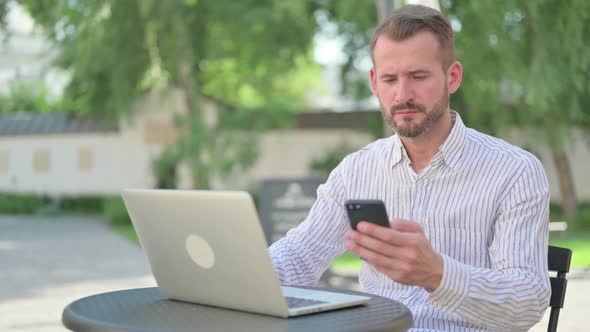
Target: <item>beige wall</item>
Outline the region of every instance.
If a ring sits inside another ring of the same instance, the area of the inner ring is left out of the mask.
[[[3,137],[0,140],[4,170],[0,170],[0,192],[28,192],[54,194],[117,194],[125,187],[140,187],[149,188],[154,186],[149,162],[159,153],[161,146],[145,143],[143,127],[129,127],[124,133]],[[370,141],[369,135],[352,131],[340,130],[324,131],[317,130],[299,131],[275,131],[262,135],[260,139],[260,157],[254,168],[246,172],[212,180],[212,186],[216,188],[248,189],[264,178],[286,178],[306,176],[310,161],[321,156],[327,151],[343,142],[348,142],[353,146],[361,147]],[[185,168],[181,173],[182,177],[180,187],[191,188],[188,173]]]
[[[151,162],[160,152],[164,144],[174,141],[176,134],[171,130],[173,114],[182,113],[183,103],[180,94],[173,92],[164,96],[148,95],[137,106],[138,111],[134,116],[122,121],[119,132],[34,136],[0,136],[0,192],[33,192],[57,194],[117,194],[125,187],[153,187]],[[306,176],[312,160],[322,157],[326,152],[343,143],[359,149],[372,141],[372,137],[364,132],[348,129],[293,129],[289,130],[270,130],[259,137],[260,156],[252,169],[227,176],[214,178],[211,183],[214,188],[243,189],[255,188],[261,179],[274,178],[290,178]],[[590,201],[590,172],[586,171],[590,163],[590,136],[574,129],[567,148],[579,200]],[[514,131],[506,135],[507,140],[517,145],[531,148],[539,156],[545,167],[549,178],[552,200],[559,200],[559,188],[553,162],[549,151],[533,133],[528,135],[521,131]],[[180,166],[179,171],[181,178],[179,188],[191,188],[190,176],[186,166]]]
[[[255,187],[262,179],[292,178],[303,177],[309,175],[309,166],[313,160],[321,158],[329,151],[343,143],[356,149],[362,148],[374,139],[367,133],[353,130],[339,129],[327,129],[323,130],[315,129],[305,129],[303,130],[275,130],[262,134],[259,140],[260,156],[253,168],[244,173],[240,172],[222,179],[216,178],[212,185],[219,188],[232,188],[247,189]]]
[[[0,136],[0,150],[5,166],[5,171],[0,170],[0,192],[10,192],[45,193],[54,195],[73,194],[101,194],[118,195],[123,188],[132,187],[153,187],[150,162],[163,149],[158,140],[166,141],[170,136],[165,130],[171,119],[173,112],[161,112],[160,98],[148,95],[137,107],[140,111],[134,116],[121,121],[119,132],[103,133],[87,133],[48,135]],[[179,101],[178,94],[168,94],[165,100],[171,110]],[[154,126],[165,129],[161,132],[145,133]]]
[[[61,194],[95,193],[108,194],[117,194],[125,187],[153,187],[150,162],[161,151],[161,145],[146,143],[144,128],[139,120],[124,129],[122,133],[0,137],[0,192],[31,192]],[[213,179],[212,184],[214,188],[249,189],[255,187],[260,180],[267,178],[288,178],[306,176],[312,161],[343,142],[359,148],[373,140],[368,134],[351,130],[290,130],[286,131],[271,131],[260,136],[260,157],[252,169],[221,178]],[[590,138],[584,136],[581,131],[574,131],[567,148],[574,176],[578,199],[590,202],[590,172],[586,171],[590,163]],[[507,140],[515,144],[531,148],[539,156],[547,171],[553,200],[559,201],[559,187],[554,165],[549,150],[537,142],[529,142],[520,134],[511,134]],[[35,153],[41,151],[47,155],[47,171],[35,170]],[[190,181],[186,168],[181,168],[181,188],[190,188]]]
[[[134,158],[133,152],[127,151],[128,144],[121,141],[121,136],[116,134],[88,134],[86,135],[59,135],[4,137],[0,138],[0,150],[6,151],[8,162],[7,171],[0,174],[0,191],[7,192],[27,192],[61,194],[96,193],[116,193],[121,186],[136,184],[142,182],[144,177],[141,172],[132,172],[136,168],[140,168],[144,158]],[[90,150],[94,160],[94,168],[84,171],[80,170],[78,158],[79,150],[85,148]]]

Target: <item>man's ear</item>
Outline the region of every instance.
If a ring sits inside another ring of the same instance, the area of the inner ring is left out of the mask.
[[[447,85],[449,93],[452,94],[457,91],[461,84],[462,80],[462,66],[459,61],[454,61],[449,68],[447,72]]]
[[[370,74],[371,86],[373,93],[376,97],[380,97],[378,96],[377,87],[377,80],[375,67],[370,69]]]

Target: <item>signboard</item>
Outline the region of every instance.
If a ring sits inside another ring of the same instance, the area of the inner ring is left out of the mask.
[[[264,180],[261,185],[260,200],[261,219],[266,239],[269,245],[275,242],[286,234],[287,231],[301,223],[307,216],[316,199],[316,191],[318,186],[326,181],[326,177],[308,177],[296,179],[282,179]]]

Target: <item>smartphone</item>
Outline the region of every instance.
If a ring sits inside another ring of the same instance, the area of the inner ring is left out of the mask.
[[[349,200],[344,203],[347,211],[351,227],[355,230],[357,229],[357,224],[362,221],[370,222],[385,227],[390,227],[390,223],[384,203],[380,200]]]

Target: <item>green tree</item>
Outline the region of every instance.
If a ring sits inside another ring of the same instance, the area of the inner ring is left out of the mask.
[[[470,124],[491,132],[497,132],[516,126],[529,129],[537,135],[536,139],[548,142],[559,179],[564,216],[569,218],[576,214],[577,205],[573,178],[564,147],[570,137],[570,130],[576,126],[589,126],[588,98],[590,91],[590,60],[587,56],[590,51],[590,3],[582,0],[573,0],[566,3],[555,0],[537,0],[502,2],[487,0],[475,1],[447,1],[443,2],[456,28],[457,53],[465,68],[462,97],[468,110],[467,117]]]
[[[320,12],[325,25],[334,25],[335,27],[331,33],[332,37],[337,37],[342,39],[344,43],[343,48],[346,58],[341,71],[342,87],[343,93],[359,99],[365,98],[371,94],[370,86],[368,84],[368,72],[363,72],[360,65],[361,62],[369,60],[369,42],[372,34],[375,28],[378,24],[378,6],[375,5],[381,1],[332,0],[324,0]]]
[[[191,167],[194,188],[207,188],[212,172],[226,172],[253,164],[256,154],[255,131],[278,121],[288,122],[291,112],[302,108],[303,92],[318,77],[316,68],[312,64],[310,47],[316,24],[312,14],[316,7],[313,1],[251,0],[236,1],[192,0],[159,1],[155,0],[58,0],[52,1],[20,0],[36,21],[43,26],[59,51],[57,63],[71,73],[72,78],[65,92],[68,107],[79,113],[97,115],[114,123],[133,109],[133,103],[147,91],[171,85],[181,90],[188,113],[176,121],[180,138],[175,149]],[[206,110],[206,104],[214,105],[215,111],[210,115]]]
[[[569,140],[571,127],[581,127],[590,132],[590,60],[587,55],[590,51],[590,2],[583,0],[573,0],[566,3],[556,0],[499,1],[491,0],[466,1],[448,0],[440,2],[442,10],[450,19],[456,34],[457,59],[464,65],[464,77],[461,89],[452,98],[452,105],[461,112],[469,126],[495,135],[507,129],[519,127],[536,135],[535,140],[546,142],[551,149],[559,180],[564,216],[570,217],[576,214],[577,204],[573,178],[564,147]],[[335,0],[326,0],[324,9],[329,20],[339,26],[338,33],[347,40],[345,49],[349,58],[345,69],[355,70],[351,65],[370,55],[367,45],[377,22],[374,5],[382,2]]]
[[[37,112],[42,113],[62,110],[62,104],[60,100],[55,101],[49,100],[47,87],[44,84],[31,82],[21,82],[17,81],[10,86],[10,92],[5,96],[0,96],[0,113],[29,112]]]

